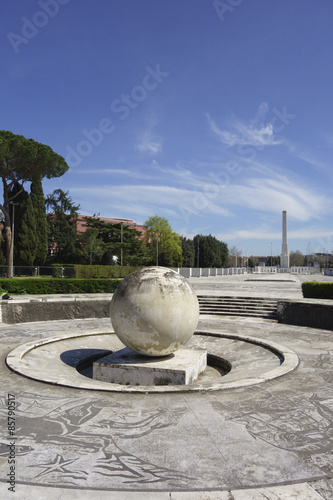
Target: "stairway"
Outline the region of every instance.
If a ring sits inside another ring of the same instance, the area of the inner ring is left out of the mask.
[[[233,316],[244,316],[257,317],[274,320],[277,320],[277,300],[273,299],[246,297],[218,296],[198,295],[200,310],[200,314],[226,315]]]

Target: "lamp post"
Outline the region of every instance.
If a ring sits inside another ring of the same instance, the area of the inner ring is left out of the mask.
[[[123,266],[123,222],[121,222],[121,266]]]
[[[272,241],[271,243],[271,268],[272,266]]]
[[[15,210],[15,206],[19,204],[11,201],[11,202],[8,203],[11,204],[13,208],[12,217],[12,225],[11,252],[11,260],[10,264],[11,274],[11,278],[15,277],[14,276],[14,259],[13,261],[14,253],[14,226]]]

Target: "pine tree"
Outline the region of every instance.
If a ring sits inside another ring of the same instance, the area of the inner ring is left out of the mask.
[[[14,233],[14,248],[13,261],[14,265],[25,265],[25,263],[23,264],[20,258],[21,242],[19,236],[22,231],[22,223],[24,214],[26,210],[26,205],[28,194],[18,183],[15,183],[12,188],[10,192],[10,197],[13,197],[15,200],[9,207],[10,218],[12,222],[11,230],[13,227],[13,221],[15,226]],[[8,245],[8,242],[5,243]]]
[[[36,237],[36,256],[34,264],[37,265],[43,265],[47,257],[48,249],[48,229],[46,212],[45,201],[42,185],[41,177],[37,177],[32,181],[30,191],[30,195],[34,211],[35,217],[35,222],[37,230]]]
[[[194,267],[195,265],[195,252],[193,240],[189,239],[185,237],[182,237],[181,241],[183,257],[183,261],[182,265],[185,267]]]
[[[50,246],[55,245],[55,252],[52,258],[53,262],[64,263],[76,263],[80,257],[79,252],[78,234],[76,228],[76,223],[78,215],[79,205],[75,205],[72,199],[67,192],[58,189],[46,197],[46,205],[49,211],[47,216],[48,224],[48,238]]]
[[[15,216],[15,234],[14,232],[15,242],[14,247],[16,250],[17,259],[16,264],[28,266],[32,266],[36,257],[36,244],[37,240],[36,231],[37,231],[35,217],[35,213],[31,198],[28,193],[25,192],[20,195],[21,199],[18,212],[18,217]]]
[[[30,182],[38,176],[50,178],[62,176],[69,168],[63,157],[54,152],[50,147],[36,142],[32,139],[27,139],[20,135],[16,135],[9,131],[0,130],[0,175],[3,187],[3,199],[0,205],[0,209],[4,216],[4,224],[7,253],[7,269],[8,277],[12,277],[11,263],[13,256],[12,236],[11,231],[12,226],[11,211],[11,202],[17,202],[16,198],[18,194],[10,195],[15,184],[19,186],[23,192],[23,186],[25,182]]]
[[[215,237],[211,235],[205,236],[199,234],[195,236],[193,240],[195,252],[195,262],[198,267],[225,267],[228,262],[228,247],[225,243],[220,241]]]

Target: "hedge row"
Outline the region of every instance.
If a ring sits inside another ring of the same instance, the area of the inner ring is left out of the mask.
[[[46,279],[42,278],[38,279],[33,278],[29,279],[8,279],[0,279],[0,287],[3,292],[10,294],[56,294],[89,293],[113,293],[121,281],[122,280],[94,279],[74,279],[60,278]]]
[[[94,278],[106,278],[110,279],[115,278],[123,278],[140,268],[139,267],[129,266],[116,266],[94,265],[81,265],[55,264],[52,265],[53,269],[52,275],[55,277],[77,278],[81,279]]]
[[[71,264],[62,265],[60,264],[52,264],[52,276],[55,278],[73,278],[73,279],[78,277],[77,275],[76,266]]]
[[[94,265],[90,266],[84,265],[76,265],[78,272],[77,278],[123,278],[127,276],[131,273],[139,269],[139,267],[129,266],[110,266]]]
[[[304,298],[308,298],[329,299],[333,299],[333,283],[308,282],[304,282],[302,285],[302,290]]]

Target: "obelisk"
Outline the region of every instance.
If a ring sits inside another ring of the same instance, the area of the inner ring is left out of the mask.
[[[289,253],[287,241],[287,212],[284,210],[282,213],[282,242],[281,263],[281,268],[285,268],[285,269],[289,268]]]

